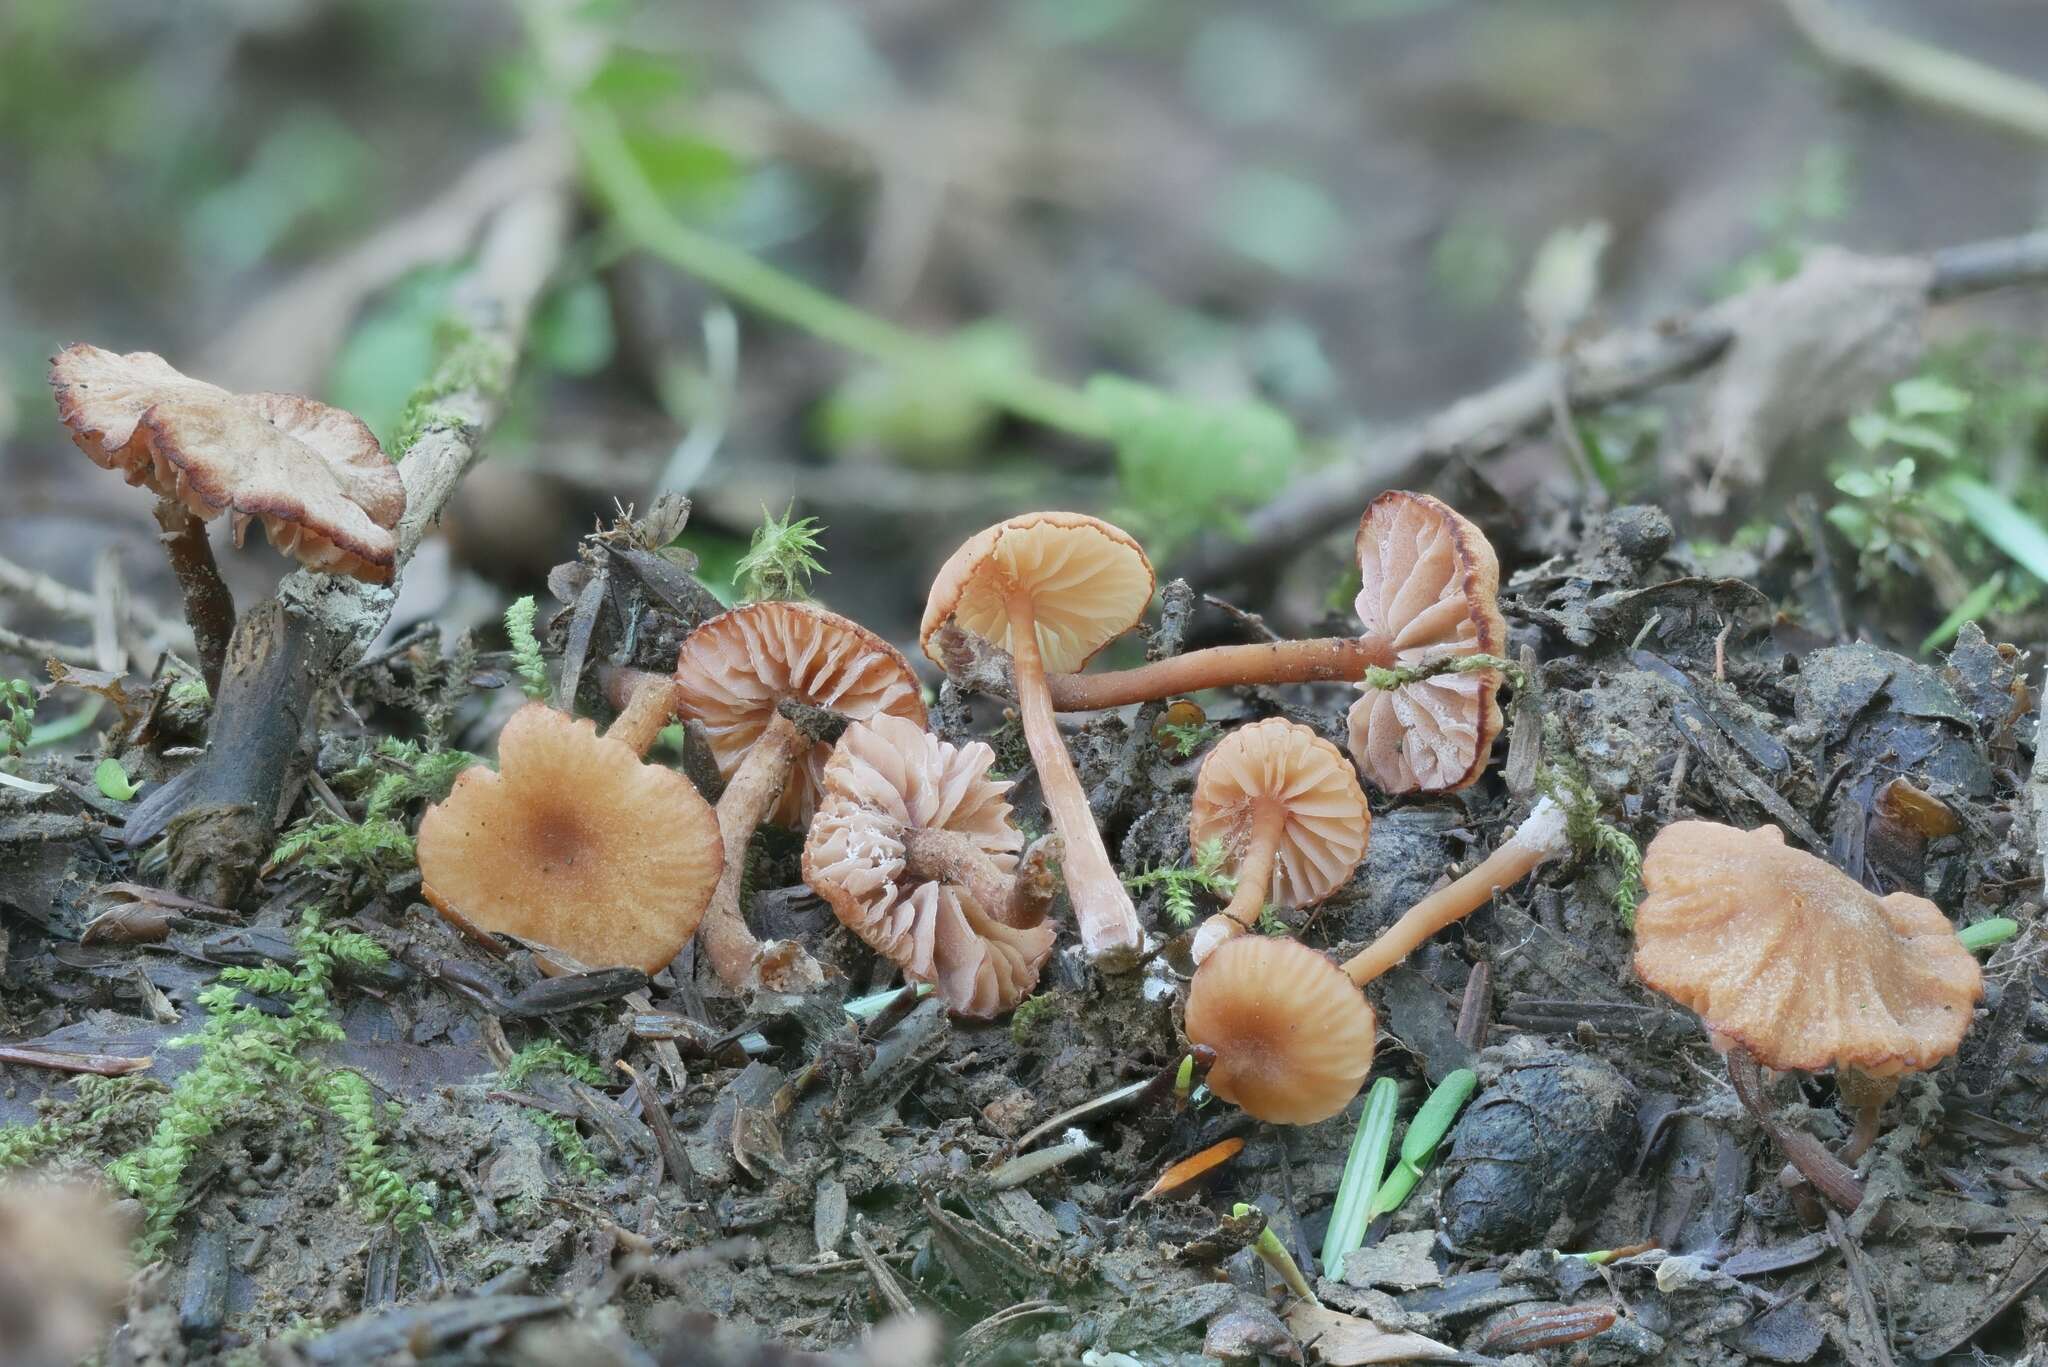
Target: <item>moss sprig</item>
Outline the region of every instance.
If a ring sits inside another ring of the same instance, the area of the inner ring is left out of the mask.
[[[1193,865],[1152,868],[1124,879],[1125,886],[1133,892],[1144,892],[1156,886],[1161,889],[1165,912],[1174,925],[1183,928],[1193,923],[1197,913],[1195,894],[1199,891],[1227,898],[1235,892],[1236,878],[1223,870],[1228,851],[1220,837],[1199,844],[1192,852]]]
[[[826,573],[816,555],[823,549],[819,535],[825,527],[813,517],[794,518],[788,506],[780,519],[763,507],[763,519],[751,537],[749,548],[734,567],[734,581],[746,602],[803,600],[808,597],[813,576]]]
[[[593,1061],[553,1039],[541,1039],[524,1046],[504,1065],[501,1074],[507,1086],[519,1087],[536,1073],[555,1072],[572,1077],[594,1087],[602,1087],[613,1080],[603,1068]]]
[[[1566,814],[1566,832],[1574,850],[1581,855],[1596,855],[1615,867],[1618,877],[1612,900],[1623,925],[1633,929],[1635,913],[1643,895],[1641,846],[1627,833],[1605,819],[1598,799],[1584,773],[1566,755],[1555,719],[1546,719],[1544,738],[1545,762],[1537,769],[1536,786],[1559,804]]]
[[[536,634],[537,605],[533,596],[529,595],[512,602],[505,611],[503,621],[510,644],[515,669],[519,676],[522,689],[529,698],[538,700],[546,697],[549,691],[546,666]]]

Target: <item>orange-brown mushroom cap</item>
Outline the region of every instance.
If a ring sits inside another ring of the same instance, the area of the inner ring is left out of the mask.
[[[1392,490],[1374,499],[1361,519],[1355,543],[1362,584],[1354,604],[1367,632],[1391,642],[1397,667],[1411,667],[1453,656],[1502,653],[1507,629],[1497,605],[1499,564],[1485,535],[1448,505],[1427,495]],[[1490,670],[1461,674],[1443,674],[1384,691],[1364,685],[1349,714],[1350,750],[1366,777],[1383,792],[1452,791],[1472,784],[1484,770],[1503,721],[1497,701],[1499,673]]]
[[[447,799],[432,807],[421,821],[416,846],[426,900],[461,924],[553,947],[591,967],[627,965],[658,973],[694,934],[723,867],[723,852],[714,811],[687,779],[675,771],[643,763],[624,743],[597,736],[594,724],[535,703],[516,712],[499,737],[499,770],[475,765],[459,775]]]
[[[1637,911],[1635,969],[1647,984],[1698,1013],[1718,1044],[1739,1043],[1768,1068],[1808,1071],[1844,1066],[1878,1077],[1930,1068],[1956,1051],[1982,991],[1981,969],[1940,909],[1924,898],[1898,891],[1880,898],[1822,859],[1787,846],[1775,825],[1746,831],[1711,822],[1685,821],[1665,827],[1650,844],[1642,866],[1646,896]]]
[[[1189,1041],[1216,1049],[1217,1058],[1206,1079],[1211,1091],[1257,1118],[1274,1123],[1311,1124],[1339,1113],[1358,1092],[1370,1069],[1376,1038],[1376,1017],[1365,997],[1330,959],[1292,939],[1251,934],[1226,941],[1209,954],[1191,982],[1183,1024]]]
[[[679,714],[702,722],[722,776],[730,777],[786,699],[830,709],[856,721],[883,715],[901,716],[922,727],[927,717],[916,678],[904,657],[883,639],[853,621],[807,603],[772,601],[746,605],[704,622],[684,640],[674,675],[679,686]],[[802,827],[816,808],[819,776],[833,749],[821,742],[790,776],[770,820],[787,827]]]
[[[1013,1009],[1034,987],[1056,937],[1049,923],[1021,929],[1002,922],[960,885],[918,878],[906,868],[905,831],[940,829],[966,836],[1005,875],[1014,874],[1023,842],[1005,797],[1011,785],[988,778],[994,752],[979,741],[957,748],[903,718],[884,715],[846,729],[822,775],[822,799],[812,823],[803,858],[804,879],[866,944],[899,965],[911,980],[932,983],[950,1009],[962,1015],[987,1019]]]
[[[1326,898],[1343,886],[1365,857],[1372,816],[1350,760],[1334,746],[1304,726],[1277,717],[1236,728],[1216,744],[1199,769],[1190,815],[1190,839],[1196,846],[1220,838],[1234,860],[1243,854],[1258,806],[1271,803],[1286,812],[1266,900],[1288,907],[1309,906]]]
[[[1062,673],[1079,669],[1097,652],[1140,620],[1154,592],[1154,571],[1137,541],[1115,526],[1084,514],[1042,511],[1010,519],[976,534],[948,559],[935,578],[921,626],[921,645],[930,658],[944,665],[931,639],[948,622],[1014,654],[1006,595],[1015,586],[1032,592],[1039,648],[1045,672]]]
[[[250,520],[261,521],[272,544],[310,569],[388,583],[396,570],[397,544],[394,532],[406,506],[404,482],[366,425],[349,413],[294,395],[270,393],[239,395],[183,375],[152,352],[119,354],[79,343],[56,355],[50,373],[60,416],[78,446],[96,463],[183,505],[203,521],[230,513],[238,544]]]

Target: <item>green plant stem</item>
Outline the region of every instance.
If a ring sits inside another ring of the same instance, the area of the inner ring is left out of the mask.
[[[2010,918],[1996,917],[1977,922],[1958,931],[1958,938],[1966,948],[1973,952],[1979,952],[1996,946],[2016,936],[2020,929],[2018,922]]]
[[[1312,1304],[1321,1304],[1299,1266],[1288,1252],[1277,1234],[1269,1225],[1262,1229],[1254,1246],[1259,1257],[1279,1276],[1293,1294]],[[1233,1208],[1233,1218],[1243,1219],[1257,1208],[1245,1203],[1237,1203]]]
[[[1368,1221],[1397,1210],[1410,1195],[1462,1107],[1477,1088],[1478,1078],[1470,1069],[1458,1069],[1446,1076],[1411,1121],[1402,1143],[1400,1161],[1387,1176],[1369,1207]]]
[[[864,1021],[871,1021],[879,1016],[907,992],[921,999],[929,994],[933,988],[927,983],[919,983],[888,990],[844,1003],[843,1010],[849,1015]]]
[[[962,366],[951,340],[922,337],[843,302],[771,266],[747,252],[682,223],[665,207],[611,113],[585,101],[572,104],[568,120],[592,186],[613,212],[624,231],[642,247],[714,287],[740,303],[856,353],[910,373],[943,374],[959,388],[1024,419],[1089,440],[1107,440],[1109,427],[1095,406],[1078,390],[1020,371]]]
[[[1399,1088],[1392,1078],[1381,1077],[1371,1089],[1341,1177],[1320,1261],[1325,1277],[1341,1278],[1347,1254],[1361,1247],[1369,1221],[1367,1214],[1379,1189],[1391,1145]]]

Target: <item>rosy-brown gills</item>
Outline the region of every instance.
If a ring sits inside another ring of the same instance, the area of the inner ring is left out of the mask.
[[[181,504],[204,521],[229,513],[238,544],[251,520],[260,521],[273,545],[311,569],[384,583],[396,572],[397,528],[407,500],[399,473],[368,428],[351,414],[298,396],[270,393],[239,395],[183,375],[154,353],[117,354],[79,343],[58,353],[49,372],[61,417],[79,447],[96,463]]]
[[[1008,913],[1023,843],[1005,797],[1010,785],[987,777],[995,755],[984,743],[955,747],[901,717],[883,716],[847,728],[822,776],[823,796],[805,845],[804,879],[870,947],[899,965],[910,980],[931,983],[954,1013],[985,1019],[1008,1012],[1034,988],[1056,938],[1039,902],[1031,924],[1011,925]]]
[[[1239,881],[1230,903],[1198,929],[1190,953],[1199,964],[1217,943],[1254,925],[1267,902],[1290,908],[1316,904],[1342,888],[1365,856],[1372,818],[1352,765],[1342,752],[1305,726],[1274,717],[1237,728],[1217,744],[1199,769],[1189,822],[1190,841],[1195,847],[1221,840],[1226,852],[1226,865]]]
[[[652,974],[667,964],[695,932],[724,863],[714,812],[687,779],[672,770],[643,764],[626,744],[596,735],[594,724],[534,703],[515,713],[499,736],[499,770],[477,765],[461,773],[447,799],[428,810],[419,827],[417,849],[426,900],[460,924],[553,947],[591,967],[630,965]]]
[[[684,640],[676,668],[680,714],[701,722],[723,777],[730,778],[776,716],[777,705],[786,699],[833,710],[855,721],[886,714],[904,717],[921,726],[927,719],[916,678],[903,656],[885,641],[848,619],[806,603],[772,601],[743,606],[704,622]],[[801,829],[816,808],[819,775],[831,753],[831,745],[817,744],[789,776],[770,818],[775,824]]]
[[[1647,984],[1698,1012],[1720,1048],[1739,1043],[1769,1068],[1811,1071],[1837,1067],[1880,1078],[1931,1068],[1956,1051],[1982,991],[1981,969],[1940,910],[1926,899],[1898,891],[1879,898],[1829,863],[1788,846],[1775,825],[1746,831],[1711,822],[1685,821],[1664,828],[1646,850],[1643,872],[1646,897],[1637,911],[1635,969]]]
[[[1009,653],[1024,732],[1052,821],[1063,845],[1063,867],[1083,948],[1101,967],[1120,968],[1134,964],[1143,934],[1130,899],[1108,856],[1055,717],[1046,679],[1048,672],[1077,670],[1110,641],[1136,624],[1150,600],[1154,583],[1151,565],[1136,541],[1116,527],[1083,514],[1043,512],[1010,519],[973,536],[947,561],[935,578],[921,627],[921,646],[934,661],[945,664],[933,639],[948,623]]]
[[[1206,1081],[1212,1092],[1258,1118],[1272,1123],[1310,1124],[1339,1113],[1358,1092],[1370,1069],[1376,1038],[1375,1012],[1344,972],[1321,954],[1288,938],[1253,935],[1229,939],[1208,955],[1190,986],[1183,1025],[1190,1042],[1214,1048],[1217,1056]]]
[[[1354,605],[1368,635],[1390,642],[1395,668],[1430,664],[1449,657],[1503,652],[1506,640],[1505,622],[1497,606],[1499,563],[1485,535],[1448,505],[1427,495],[1392,490],[1373,500],[1360,521],[1355,548],[1362,579]],[[1349,714],[1351,752],[1369,781],[1386,793],[1451,791],[1471,785],[1483,772],[1503,721],[1496,697],[1501,680],[1496,670],[1441,674],[1383,691],[1364,685]]]

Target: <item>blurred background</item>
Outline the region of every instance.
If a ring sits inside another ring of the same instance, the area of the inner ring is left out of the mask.
[[[1318,459],[1501,379],[1538,355],[1523,297],[1533,258],[1561,230],[1603,222],[1607,243],[1583,329],[1647,323],[1793,272],[1815,242],[1900,254],[2036,228],[2048,207],[2043,144],[1910,102],[1820,61],[1777,0],[1294,0],[710,1],[568,5],[576,52],[546,51],[518,7],[493,0],[0,0],[0,555],[86,593],[109,583],[175,613],[146,497],[88,465],[55,421],[43,371],[68,341],[159,352],[184,371],[229,387],[301,390],[361,413],[388,441],[434,353],[436,321],[486,214],[574,159],[555,118],[564,67],[613,114],[668,211],[882,318],[952,342],[958,367],[1030,370],[1070,383],[1113,372],[1197,401],[1285,414],[1303,440],[1208,458],[1077,440],[998,412],[949,376],[879,369],[781,322],[748,314],[636,246],[590,207],[541,310],[508,419],[406,584],[401,617],[488,624],[613,507],[673,487],[697,501],[685,542],[721,590],[764,508],[824,523],[823,599],[900,641],[912,634],[931,571],[968,531],[1030,506],[1076,506],[1124,521],[1166,566],[1195,533],[1231,522]],[[1516,444],[1480,471],[1437,471],[1521,560],[1544,550],[1530,523],[1589,497],[1667,503],[1700,553],[1761,543],[1782,500],[1741,499],[1708,519],[1681,506],[1686,475],[1661,458],[1670,413],[1647,403],[1589,421],[1601,489],[1583,488],[1551,435]],[[1894,454],[1837,440],[1772,482],[1849,508],[1832,532],[1876,567],[1914,567],[1913,516],[1959,562],[1957,578],[1895,631],[1911,642],[1969,593],[2020,617],[2039,583],[1901,498]],[[1938,315],[1939,345],[1993,332],[2010,494],[2037,510],[2038,356],[2048,295],[2020,290]],[[2036,0],[1853,0],[1855,13],[2025,77],[2048,80],[2048,21]],[[1342,534],[1332,550],[1242,591],[1284,629],[1304,628],[1340,601]],[[224,558],[243,602],[268,590],[286,562],[257,544]],[[23,593],[0,590],[0,623],[40,637],[77,632]]]

